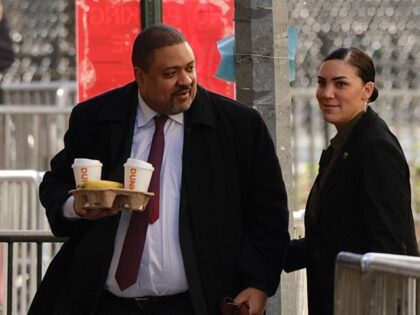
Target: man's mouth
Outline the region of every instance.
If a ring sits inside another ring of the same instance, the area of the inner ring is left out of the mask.
[[[183,89],[185,90],[181,90],[174,93],[174,95],[184,96],[185,95],[190,93],[190,90],[188,89]]]

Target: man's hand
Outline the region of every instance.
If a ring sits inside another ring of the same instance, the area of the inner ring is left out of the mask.
[[[239,304],[244,303],[248,305],[249,307],[249,314],[252,315],[263,315],[264,313],[267,297],[266,293],[258,289],[252,288],[248,288],[239,293],[239,295],[234,299],[234,303]]]
[[[110,209],[87,209],[83,208],[78,210],[75,209],[76,214],[80,216],[82,218],[88,220],[95,220],[110,216],[117,215],[118,211]]]

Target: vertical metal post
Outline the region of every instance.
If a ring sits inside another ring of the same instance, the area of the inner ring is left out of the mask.
[[[161,23],[162,21],[162,0],[141,0],[141,23],[142,29],[143,29],[153,24]]]
[[[12,146],[11,148],[12,138],[13,138],[11,134],[12,119],[12,115],[8,113],[7,113],[3,116],[5,117],[4,122],[4,126],[5,130],[4,135],[5,135],[4,140],[4,148],[7,148],[7,150],[4,150],[4,165],[2,165],[3,170],[4,169],[13,168],[12,166],[12,162],[10,156],[10,150],[13,150]]]
[[[12,315],[12,309],[13,303],[12,299],[13,295],[13,242],[7,242],[8,246],[7,271],[7,309],[6,314],[8,315]]]
[[[39,287],[41,283],[42,278],[42,274],[43,256],[43,242],[38,242],[40,241],[36,242],[37,252],[37,287]]]

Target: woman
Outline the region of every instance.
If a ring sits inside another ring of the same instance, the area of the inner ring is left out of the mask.
[[[375,86],[375,69],[371,58],[359,48],[341,48],[329,54],[322,63],[319,69],[317,90],[316,95],[325,121],[334,125],[338,131],[327,150],[323,152],[320,162],[319,173],[312,188],[307,202],[305,218],[305,238],[292,241],[287,254],[285,271],[289,272],[302,268],[307,268],[309,314],[333,315],[334,277],[335,256],[341,251],[357,253],[380,252],[407,255],[418,255],[418,249],[415,235],[410,196],[409,170],[403,152],[397,139],[391,132],[386,124],[368,104],[376,100],[378,92]]]

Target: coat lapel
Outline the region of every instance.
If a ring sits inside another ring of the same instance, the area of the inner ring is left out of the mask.
[[[131,151],[134,125],[135,121],[138,102],[137,93],[137,84],[133,82],[122,88],[120,92],[116,94],[108,103],[100,114],[100,118],[104,123],[106,129],[104,134],[106,146],[104,148],[104,156],[107,156],[108,166],[103,172],[103,177],[107,179],[123,182],[124,177],[123,172],[123,164],[130,155]]]
[[[212,142],[206,138],[212,136],[205,131],[210,128],[214,128],[215,124],[215,118],[211,108],[209,105],[210,101],[206,91],[199,87],[197,95],[189,110],[185,114],[184,141],[183,152],[182,188],[185,193],[181,195],[181,206],[184,205],[183,208],[187,207],[187,198],[189,204],[193,200],[202,200],[203,202],[208,198],[208,194],[204,194],[198,186],[197,188],[197,183],[201,183],[212,178],[210,174],[205,174],[202,172],[210,172],[211,166],[209,160],[209,155],[213,147],[211,146]],[[180,212],[186,210],[181,207]]]
[[[319,200],[316,211],[318,216],[320,211],[323,207],[324,203],[328,197],[332,188],[335,184],[339,176],[342,172],[346,164],[350,157],[353,152],[354,146],[365,129],[365,126],[370,124],[378,115],[369,107],[367,112],[363,116],[354,128],[354,129],[349,139],[343,147],[343,148],[336,160],[332,170],[328,175],[328,177],[321,191],[320,190]]]
[[[194,183],[198,183],[205,178],[209,178],[208,175],[196,171],[197,164],[202,165],[208,165],[208,160],[197,160],[197,155],[203,152],[203,146],[207,144],[202,142],[198,143],[196,139],[203,139],[200,134],[205,129],[214,128],[214,114],[210,107],[207,92],[199,87],[197,95],[189,110],[185,114],[183,157],[181,196],[179,211],[179,235],[182,254],[186,268],[188,271],[187,276],[194,307],[200,314],[207,315],[208,311],[205,300],[206,299],[202,290],[201,276],[197,259],[197,251],[195,245],[196,236],[192,227],[194,217],[201,216],[201,213],[193,213],[191,206],[191,199],[196,200],[203,200],[208,197],[195,193],[191,196],[192,189]]]
[[[183,151],[183,185],[187,189],[189,198],[203,201],[209,198],[208,191],[202,191],[201,187],[212,187],[203,182],[212,179],[211,170],[213,166],[211,162],[215,159],[211,157],[215,145],[213,139],[214,133],[208,132],[209,128],[213,129],[215,125],[215,119],[214,114],[211,108],[209,96],[204,89],[199,88],[197,95],[189,110],[185,114],[184,142]]]

